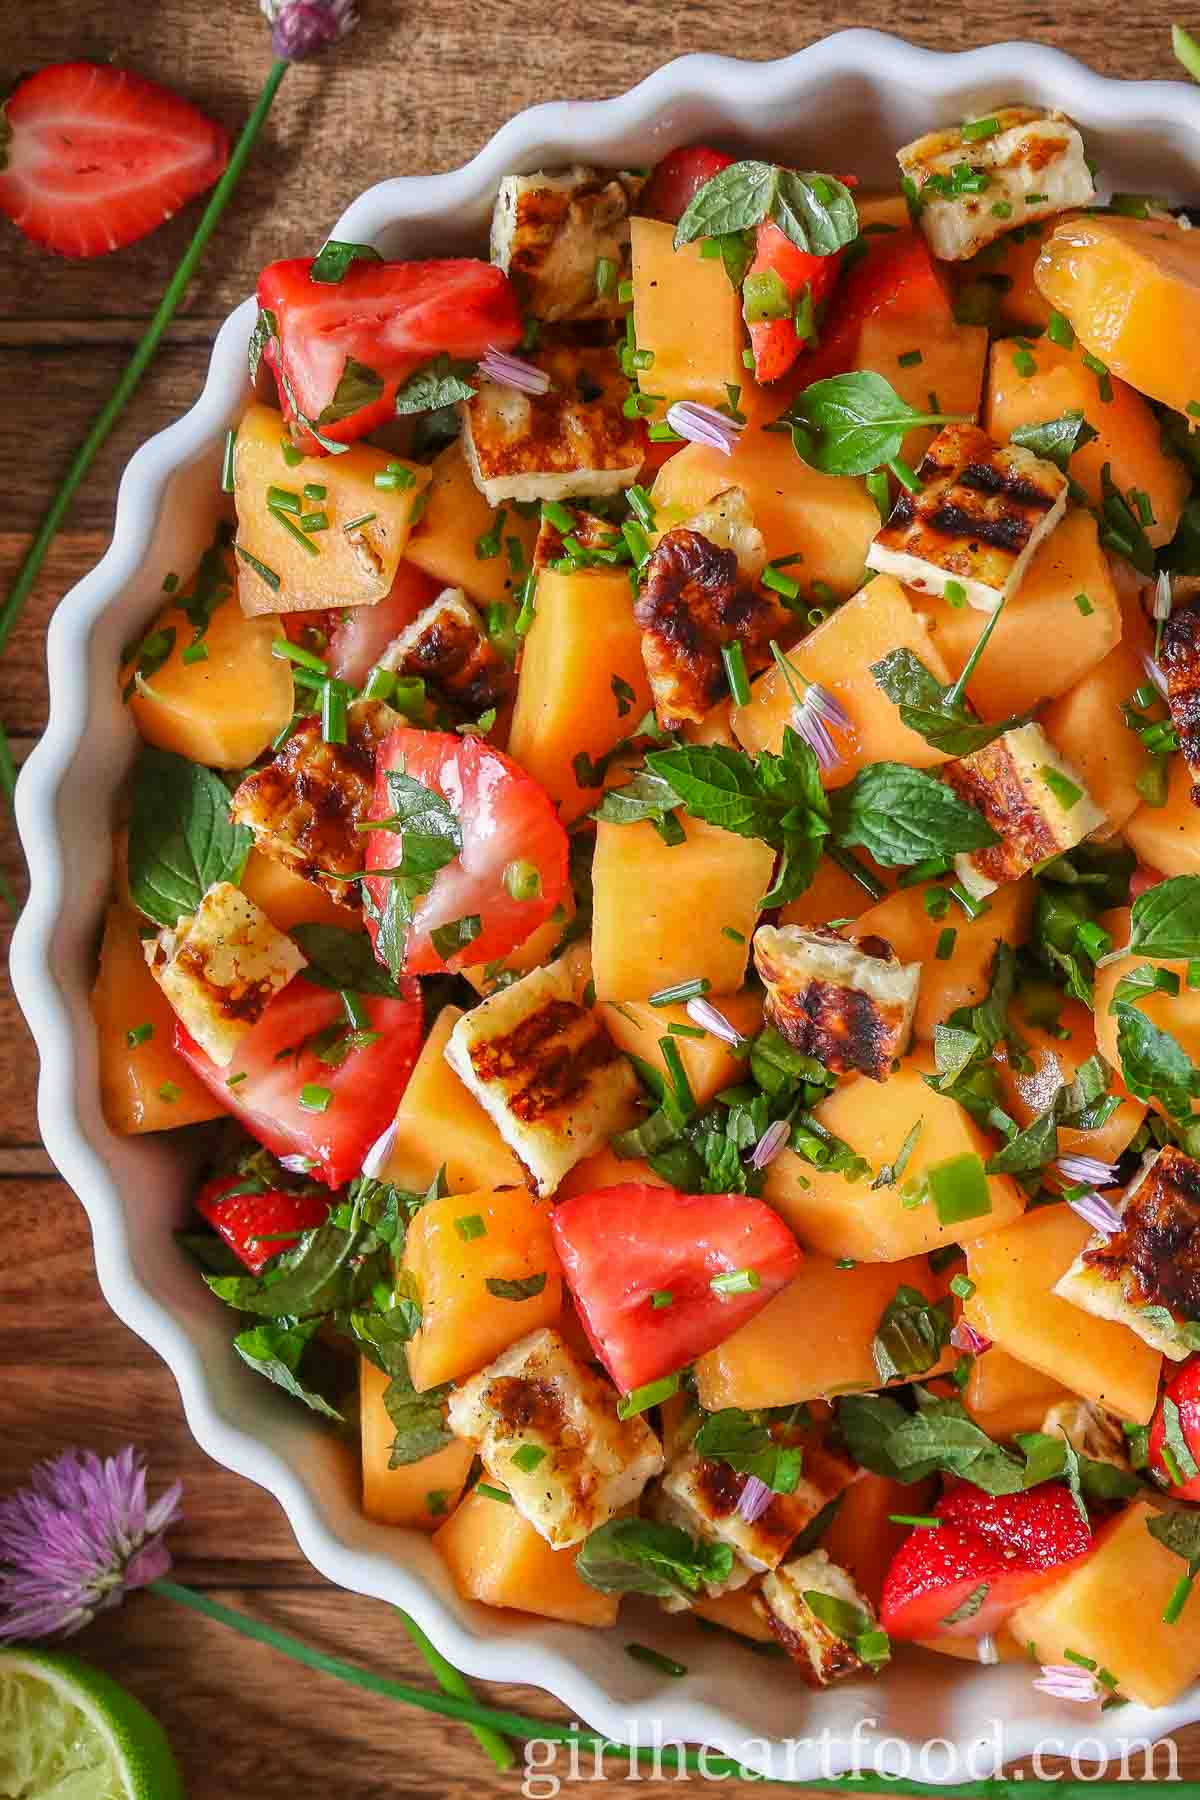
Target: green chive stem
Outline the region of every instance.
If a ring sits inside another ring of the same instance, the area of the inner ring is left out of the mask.
[[[945,704],[948,709],[958,705],[968,682],[984,651],[1004,608],[1003,598],[988,620],[957,679],[946,693]]]
[[[475,1697],[465,1678],[437,1649],[416,1622],[403,1610],[395,1608],[405,1630],[422,1654],[444,1693],[465,1701],[473,1701]],[[470,1724],[468,1728],[480,1746],[500,1771],[504,1772],[515,1764],[515,1753],[507,1739],[489,1726]]]

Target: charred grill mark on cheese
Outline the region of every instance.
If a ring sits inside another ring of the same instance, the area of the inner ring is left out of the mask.
[[[1169,709],[1189,771],[1196,777],[1200,777],[1200,600],[1193,600],[1176,610],[1165,623],[1160,661],[1167,678]],[[1192,803],[1200,805],[1200,778],[1191,790]]]
[[[1142,1304],[1164,1306],[1180,1320],[1200,1319],[1200,1163],[1168,1146],[1163,1149],[1148,1177],[1131,1197],[1123,1215],[1123,1229],[1105,1244],[1085,1249],[1082,1261],[1110,1279],[1118,1279],[1124,1272],[1133,1276],[1134,1299]]]
[[[659,722],[667,730],[683,720],[699,722],[728,691],[721,647],[740,643],[748,673],[763,668],[769,659],[768,643],[779,631],[783,611],[774,601],[741,577],[735,552],[718,546],[699,533],[682,526],[665,533],[649,559],[633,616],[643,632],[642,650]]]
[[[552,999],[507,1034],[470,1046],[470,1061],[480,1082],[502,1084],[507,1091],[506,1106],[525,1125],[554,1114],[587,1090],[592,1072],[619,1061],[620,1053],[584,1007],[569,1001]]]

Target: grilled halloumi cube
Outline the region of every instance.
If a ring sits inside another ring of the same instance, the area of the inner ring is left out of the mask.
[[[1125,1324],[1154,1349],[1179,1362],[1198,1347],[1184,1338],[1181,1327],[1200,1324],[1200,1162],[1169,1145],[1144,1160],[1140,1173],[1113,1208],[1121,1217],[1121,1231],[1108,1238],[1097,1231],[1052,1291],[1087,1312]]]
[[[797,1664],[802,1677],[809,1686],[821,1687],[841,1678],[861,1673],[870,1666],[859,1653],[855,1642],[877,1627],[874,1611],[849,1574],[820,1548],[789,1561],[766,1576],[754,1603],[777,1640]],[[838,1616],[840,1631],[820,1617],[809,1597],[823,1597]]]
[[[1171,720],[1175,727],[1181,750],[1194,781],[1191,800],[1200,805],[1200,599],[1192,598],[1185,604],[1176,606],[1164,627],[1160,663],[1167,679],[1167,697]],[[1176,599],[1180,596],[1182,581],[1175,584]]]
[[[1040,1429],[1045,1435],[1066,1437],[1077,1453],[1093,1461],[1108,1463],[1123,1470],[1129,1469],[1128,1444],[1120,1420],[1097,1405],[1080,1398],[1073,1398],[1055,1403],[1047,1410]]]
[[[739,1562],[751,1573],[777,1568],[796,1536],[821,1510],[829,1497],[813,1482],[802,1477],[790,1494],[773,1494],[765,1510],[751,1521],[737,1510],[749,1477],[734,1470],[728,1463],[699,1455],[690,1449],[672,1459],[660,1487],[676,1508],[676,1520],[691,1532],[729,1544]]]
[[[403,677],[420,677],[460,720],[474,720],[490,709],[500,708],[511,696],[515,685],[513,668],[491,642],[479,613],[460,588],[445,588],[387,648],[378,664]]]
[[[209,887],[195,913],[143,943],[149,969],[179,1019],[212,1061],[223,1067],[233,1059],[239,1044],[258,1022],[272,997],[306,966],[307,960],[289,936],[278,930],[264,912],[235,886],[225,881]]]
[[[969,258],[994,239],[1033,220],[1092,202],[1096,193],[1080,132],[1064,114],[1017,106],[997,110],[992,116],[999,128],[988,135],[965,137],[962,126],[937,129],[896,152],[902,175],[915,188],[920,224],[935,257],[956,261]]]
[[[629,1127],[636,1119],[638,1083],[632,1067],[606,1034],[593,1007],[582,1002],[588,978],[585,964],[569,954],[491,995],[458,1020],[445,1046],[446,1059],[496,1125],[503,1138],[528,1171],[537,1194],[551,1195],[573,1164],[602,1147],[615,1132]]]
[[[769,644],[785,628],[788,616],[779,599],[756,584],[765,562],[765,548],[742,489],[731,488],[716,496],[702,512],[660,536],[644,568],[633,616],[642,629],[642,651],[659,725],[668,730],[687,720],[699,723],[730,689],[722,651],[737,643],[749,674],[770,662]]]
[[[671,1526],[692,1538],[707,1542],[715,1541],[716,1534],[706,1528],[706,1523],[688,1506],[675,1499],[660,1481],[651,1489],[643,1509],[647,1515],[659,1523]],[[759,1579],[759,1573],[734,1552],[728,1575],[719,1580],[704,1580],[694,1600],[679,1593],[659,1597],[660,1608],[666,1613],[681,1613],[691,1610],[698,1598],[714,1599],[743,1588]]]
[[[1029,724],[1007,732],[972,754],[945,765],[941,774],[962,800],[975,807],[1001,838],[1000,843],[954,858],[957,875],[970,894],[981,899],[1003,883],[1016,880],[1047,859],[1070,849],[1107,823],[1105,813],[1092,799],[1077,769],[1060,754],[1039,725]]]
[[[355,701],[347,708],[347,742],[343,746],[324,742],[317,717],[302,720],[272,762],[244,778],[231,799],[231,817],[253,830],[257,848],[320,887],[336,901],[351,905],[353,890],[342,876],[363,868],[363,835],[355,828],[365,820],[373,792],[376,749],[385,736],[404,721],[382,701]]]
[[[867,567],[887,573],[921,592],[962,596],[977,610],[991,613],[1018,588],[1034,552],[1058,524],[1067,506],[1067,478],[1056,466],[1018,445],[999,446],[979,428],[970,424],[945,426],[929,447],[917,473],[922,486],[916,495],[902,489],[889,517],[867,550]]]
[[[580,508],[572,508],[573,523],[569,531],[564,531],[543,513],[534,547],[533,564],[535,569],[557,566],[560,562],[578,559],[575,547],[587,554],[597,552],[609,552],[623,545],[623,538],[618,528],[609,521]]]
[[[752,941],[755,966],[766,988],[765,1018],[796,1050],[821,1062],[833,1074],[857,1071],[881,1082],[890,1076],[894,1059],[902,1055],[910,1040],[921,973],[921,963],[902,964],[885,941],[872,936],[852,944],[829,928],[786,927],[759,926]]]
[[[615,1389],[572,1353],[557,1330],[542,1328],[521,1339],[450,1395],[447,1420],[454,1433],[474,1444],[489,1474],[505,1485],[516,1508],[555,1549],[574,1545],[640,1496],[647,1482],[663,1469],[663,1455],[659,1441],[641,1414],[620,1420]]]
[[[562,172],[504,176],[498,190],[491,223],[491,260],[510,276],[525,312],[543,321],[617,318],[625,310],[617,295],[618,282],[630,274],[630,215],[646,178],[628,171],[606,172],[578,165]],[[597,266],[611,265],[601,293]]]
[[[614,349],[560,345],[543,348],[528,358],[550,376],[551,386],[545,396],[530,395],[481,377],[474,397],[462,403],[464,447],[474,480],[493,508],[506,501],[558,500],[619,492],[636,479],[645,456],[642,421],[626,417],[623,409],[629,390]]]

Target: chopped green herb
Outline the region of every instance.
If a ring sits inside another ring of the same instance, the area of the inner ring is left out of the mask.
[[[301,1087],[299,1098],[299,1105],[305,1111],[316,1113],[323,1113],[327,1111],[333,1099],[332,1089],[317,1084],[308,1083]]]
[[[126,1042],[128,1047],[132,1049],[137,1047],[153,1038],[154,1034],[154,1026],[150,1023],[143,1023],[129,1029],[126,1034]]]
[[[470,1241],[486,1236],[486,1224],[480,1214],[459,1216],[454,1222],[456,1230],[463,1241]]]
[[[743,1268],[712,1277],[709,1284],[713,1291],[721,1295],[730,1295],[757,1291],[761,1284],[761,1278],[757,1270],[750,1268]]]
[[[546,1457],[546,1451],[540,1446],[531,1443],[522,1445],[512,1456],[513,1467],[524,1473],[532,1473]]]

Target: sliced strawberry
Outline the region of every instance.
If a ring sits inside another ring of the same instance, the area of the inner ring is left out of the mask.
[[[63,256],[88,257],[124,247],[149,233],[220,176],[228,159],[228,142],[224,130],[172,91],[124,70],[86,61],[52,65],[18,84],[0,111],[0,210],[30,239]]]
[[[666,222],[677,223],[696,193],[715,175],[735,161],[734,157],[705,146],[687,146],[669,153],[654,169],[640,197],[637,211],[646,216]]]
[[[331,674],[358,687],[364,683],[371,669],[391,643],[439,593],[443,585],[411,563],[401,560],[389,594],[375,604],[350,607],[335,617],[330,633],[326,661]]]
[[[761,384],[775,381],[787,372],[799,357],[807,342],[797,334],[794,311],[808,288],[813,309],[821,307],[833,291],[842,263],[841,252],[822,257],[799,250],[778,226],[768,220],[756,227],[756,251],[745,280],[772,274],[780,278],[788,303],[787,316],[747,322],[755,362],[754,375]]]
[[[563,1271],[580,1319],[598,1356],[623,1392],[672,1373],[720,1343],[761,1310],[797,1272],[803,1255],[791,1231],[765,1202],[743,1194],[687,1195],[668,1187],[629,1183],[572,1196],[557,1205],[550,1222]],[[712,1286],[713,1280],[748,1271],[756,1286],[734,1282],[728,1292]]]
[[[265,357],[274,372],[285,414],[293,419],[297,410],[328,438],[348,443],[373,430],[393,415],[396,390],[416,369],[442,354],[474,362],[491,346],[512,350],[520,341],[523,329],[517,298],[504,272],[487,263],[466,258],[413,262],[353,261],[340,283],[313,282],[310,258],[273,262],[260,273],[257,290],[260,308],[272,313],[277,335],[266,344]],[[350,359],[382,384],[377,393],[344,416],[324,419],[346,370]],[[292,429],[310,452],[321,449],[314,438]]]
[[[258,1023],[241,1042],[228,1069],[216,1066],[177,1020],[174,1046],[223,1106],[241,1120],[249,1132],[277,1156],[303,1157],[315,1179],[336,1188],[359,1173],[365,1154],[391,1122],[421,1045],[423,1010],[416,983],[407,984],[402,999],[359,996],[367,1014],[370,1039],[337,1060],[339,1029],[347,1020],[339,993],[311,984],[301,974],[272,999]]]
[[[990,1496],[964,1482],[949,1489],[935,1509],[940,1526],[915,1528],[897,1550],[884,1581],[880,1621],[894,1639],[917,1640],[945,1634],[975,1638],[996,1631],[1020,1603],[1038,1589],[1051,1584],[1092,1550],[1092,1533],[1066,1486],[1050,1483],[1012,1495]]]
[[[210,1181],[200,1191],[194,1202],[197,1211],[207,1220],[252,1273],[258,1275],[270,1259],[293,1246],[299,1233],[323,1224],[329,1212],[329,1200],[318,1195],[275,1190],[258,1193],[229,1191],[243,1187],[243,1177],[235,1174]]]
[[[1162,1453],[1166,1440],[1165,1401],[1170,1400],[1178,1408],[1180,1430],[1193,1460],[1200,1468],[1200,1355],[1186,1361],[1165,1387],[1152,1421],[1149,1440],[1150,1467],[1163,1481],[1171,1498],[1192,1501],[1200,1500],[1200,1474],[1185,1479],[1177,1486]]]

